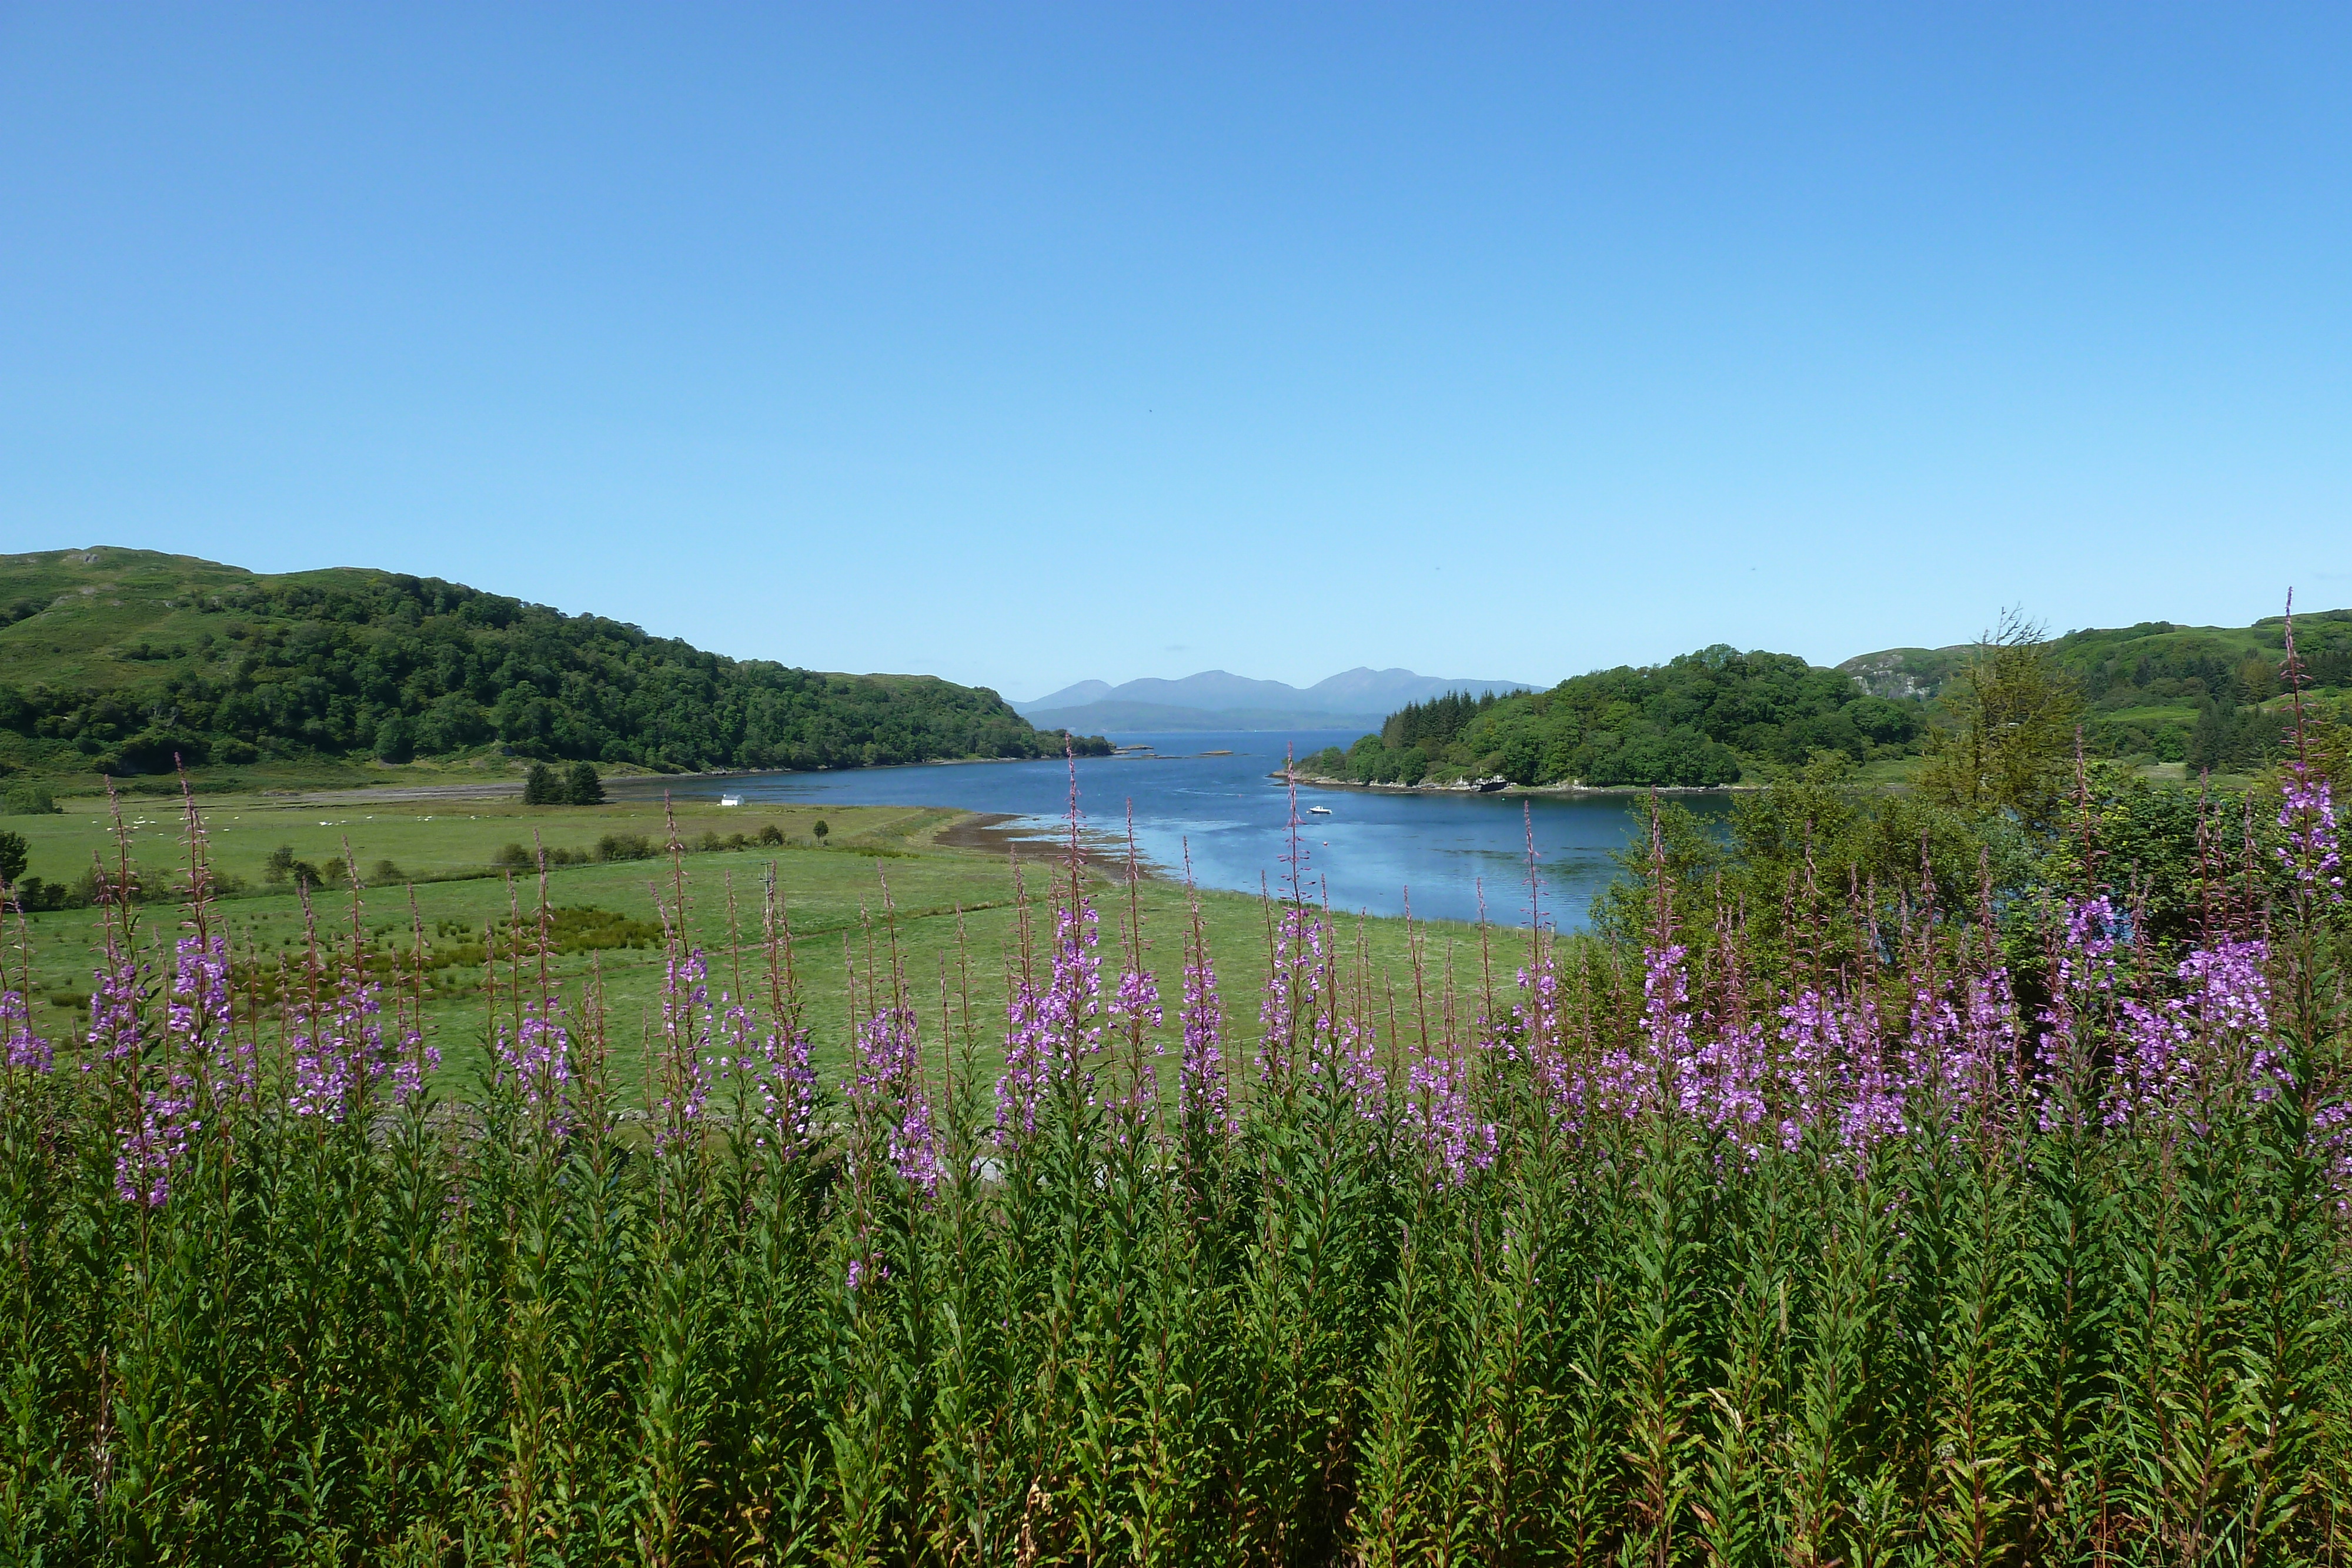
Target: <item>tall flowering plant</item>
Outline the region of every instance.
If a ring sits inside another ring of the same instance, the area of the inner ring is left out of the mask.
[[[1260,1005],[1261,1040],[1257,1077],[1265,1092],[1288,1104],[1307,1096],[1370,1121],[1381,1114],[1387,1094],[1372,1033],[1339,1006],[1338,956],[1330,926],[1320,906],[1310,897],[1309,852],[1300,840],[1296,774],[1289,782],[1288,844],[1284,858],[1286,892],[1269,937],[1268,974]]]
[[[1190,866],[1188,847],[1186,867],[1191,928],[1186,946],[1181,1012],[1182,1040],[1178,1071],[1178,1122],[1188,1155],[1196,1156],[1229,1131],[1231,1124],[1230,1085],[1223,1051],[1225,1028],[1222,1002]]]
[[[1053,907],[1054,928],[1041,983],[1028,946],[1026,904],[1023,906],[1022,946],[1017,971],[1009,977],[1004,1071],[996,1086],[995,1140],[1009,1152],[1034,1136],[1048,1113],[1072,1117],[1095,1106],[1097,1076],[1105,1044],[1105,1005],[1102,994],[1099,916],[1086,889],[1075,758],[1070,759],[1066,881]],[[1122,999],[1139,1005],[1145,1000],[1139,988]]]
[[[853,1052],[852,1073],[845,1093],[853,1123],[870,1158],[926,1195],[935,1189],[942,1172],[930,1099],[923,1071],[919,1028],[913,1009],[896,1004],[876,1011],[858,1026]]]
[[[308,934],[302,994],[297,1002],[289,1035],[289,1072],[286,1098],[290,1113],[336,1125],[361,1114],[379,1093],[394,1105],[421,1091],[424,1074],[438,1058],[398,1031],[387,1041],[381,985],[371,975],[354,877],[352,924],[347,952],[320,945],[307,888],[300,890]]]

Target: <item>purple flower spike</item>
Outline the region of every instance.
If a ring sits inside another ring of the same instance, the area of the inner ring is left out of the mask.
[[[1466,1185],[1472,1171],[1491,1168],[1496,1156],[1498,1143],[1496,1125],[1475,1116],[1470,1093],[1468,1062],[1458,1056],[1437,1051],[1424,1056],[1416,1051],[1409,1070],[1404,1113],[1405,1125],[1419,1143],[1432,1175],[1443,1185],[1457,1187]]]
[[[340,973],[322,1007],[310,1010],[289,1042],[293,1061],[288,1108],[298,1116],[315,1116],[337,1124],[347,1119],[378,1082],[390,1074],[394,1064],[386,1051],[383,1034],[379,987],[362,979],[357,957]]]
[[[663,1036],[663,1088],[654,1141],[657,1150],[668,1147],[701,1121],[710,1092],[712,1071],[712,1016],[704,956],[699,948],[682,951],[674,945],[666,962],[660,1009]]]
[[[1223,1135],[1230,1126],[1230,1091],[1222,1049],[1224,1023],[1213,966],[1205,951],[1199,951],[1184,969],[1182,1014],[1184,1044],[1179,1065],[1178,1101],[1180,1124],[1212,1136]]]
[[[2344,900],[2344,883],[2338,834],[2329,780],[2312,779],[2305,764],[2298,762],[2290,766],[2290,778],[2284,782],[2277,825],[2287,831],[2287,842],[2275,852],[2305,893],[2340,904]]]
[[[1049,980],[1042,990],[1025,977],[1015,980],[1007,1004],[1006,1069],[997,1086],[997,1141],[1009,1149],[1036,1131],[1038,1114],[1058,1091],[1092,1099],[1095,1064],[1104,1048],[1097,915],[1083,899],[1075,906],[1057,909]],[[1156,989],[1149,1000],[1157,1013]]]
[[[48,1074],[54,1067],[54,1052],[50,1042],[32,1030],[27,998],[20,991],[0,991],[0,1048],[5,1048],[6,1066],[13,1070],[26,1070],[38,1074]]]
[[[923,1079],[919,1035],[912,1010],[891,1007],[866,1019],[858,1030],[855,1044],[854,1073],[846,1095],[854,1121],[868,1137],[878,1142],[883,1158],[900,1177],[927,1193],[935,1190],[942,1171],[931,1108]]]
[[[533,1001],[526,1005],[520,1025],[511,1035],[502,1023],[493,1040],[496,1084],[514,1091],[551,1135],[562,1138],[570,1129],[572,1107],[570,1092],[572,1080],[569,1036],[558,1009]]]

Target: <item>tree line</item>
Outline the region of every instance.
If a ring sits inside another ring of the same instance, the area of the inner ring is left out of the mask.
[[[1847,677],[1811,666],[1796,655],[1736,650],[1720,643],[1652,667],[1625,666],[1571,678],[1549,690],[1503,696],[1454,694],[1402,710],[1345,751],[1332,747],[1308,760],[1313,770],[1361,782],[1400,782],[1500,777],[1514,783],[1707,787],[1737,782],[1747,758],[1794,765],[1819,749],[1841,753],[1857,762],[1913,753],[1922,727],[1923,705],[1870,696]]]

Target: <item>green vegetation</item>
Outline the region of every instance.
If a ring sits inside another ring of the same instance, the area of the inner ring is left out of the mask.
[[[1496,777],[1521,785],[1711,787],[1737,782],[1754,763],[1800,764],[1815,750],[1834,750],[1859,761],[1911,756],[1924,724],[1921,704],[1873,697],[1834,672],[1813,668],[1793,655],[1739,652],[1718,644],[1653,668],[1624,667],[1570,678],[1550,690],[1503,697],[1444,697],[1391,715],[1381,734],[1307,758],[1305,769],[1327,777],[1408,784]]]
[[[583,761],[574,763],[562,772],[543,763],[534,763],[527,769],[523,793],[524,805],[602,805],[606,799],[602,781],[593,764]]]
[[[19,779],[11,781],[0,795],[0,815],[47,815],[58,811],[53,792],[47,785],[34,781]]]
[[[321,921],[336,924],[354,893],[347,870],[356,863],[366,919],[388,941],[405,938],[412,892],[425,925],[429,955],[480,939],[484,925],[509,916],[512,898],[530,902],[539,854],[545,852],[551,901],[658,921],[652,896],[672,828],[659,802],[625,802],[559,812],[523,807],[515,794],[380,801],[355,791],[345,797],[205,796],[218,919],[240,951],[290,952],[302,944],[304,882]],[[708,893],[689,914],[693,938],[713,955],[726,951],[728,889],[746,898],[772,864],[795,931],[811,943],[802,981],[826,1061],[849,1028],[841,944],[892,898],[909,964],[927,975],[955,954],[960,906],[975,960],[971,977],[975,1008],[1001,1008],[1003,973],[994,956],[1012,944],[1013,881],[1003,852],[940,848],[933,839],[964,819],[961,811],[891,807],[719,806],[679,802],[674,821],[688,871]],[[71,796],[62,814],[8,822],[29,844],[27,871],[18,887],[35,941],[32,995],[88,991],[100,952],[99,853],[112,853],[104,797]],[[142,797],[124,799],[132,887],[163,909],[185,889],[179,812]],[[484,991],[478,956],[468,967],[440,968],[423,1021],[429,1040],[467,1071],[478,1059]],[[604,976],[615,1013],[635,1030],[660,981],[659,954],[604,955]],[[1213,936],[1240,944],[1263,924],[1255,899],[1205,894],[1202,904]],[[1171,921],[1183,906],[1180,889],[1147,883],[1146,913]],[[1373,950],[1392,961],[1402,948],[1391,925],[1371,923]],[[551,971],[567,987],[586,980],[586,956],[558,960]],[[1181,983],[1171,950],[1160,977],[1171,992]],[[269,881],[271,861],[283,858],[285,880]],[[1473,941],[1467,931],[1446,927],[1449,940]]]
[[[2085,744],[2091,755],[2137,763],[2183,763],[2192,772],[2251,773],[2279,758],[2288,716],[2284,673],[2285,619],[2267,617],[2246,628],[2189,627],[2156,621],[2121,629],[2074,631],[2051,640],[2049,649],[2058,668],[2073,680],[2084,704]],[[1853,659],[1838,667],[1879,695],[1934,697],[1976,657],[1974,647],[1900,649]],[[2339,702],[2352,688],[2352,609],[2297,614],[2294,624],[2306,686]]]
[[[267,577],[184,557],[110,549],[0,557],[0,769],[123,776],[170,772],[176,756],[192,766],[340,768],[479,757],[599,762],[667,770],[719,768],[835,768],[953,758],[1026,758],[1060,754],[1064,737],[1037,731],[993,694],[921,676],[830,674],[724,657],[593,615],[574,616],[436,580],[352,569]]]
[[[2251,775],[2283,760],[2292,713],[2284,670],[2285,619],[2269,618],[2242,631],[2181,628],[2157,622],[2121,631],[2081,631],[2051,640],[2020,618],[2006,615],[1980,643],[1938,650],[1902,649],[1862,656],[1826,672],[1790,655],[1710,647],[1655,667],[1615,669],[1571,678],[1549,691],[1503,697],[1454,694],[1391,714],[1379,733],[1302,760],[1303,775],[1362,783],[1434,784],[1498,778],[1512,784],[1703,788],[1762,779],[1823,751],[1919,779],[1947,801],[1968,809],[1996,799],[2008,809],[2047,812],[2054,804],[2049,758],[2071,751],[2079,727],[2087,756],[2143,765],[2182,762],[2192,772]],[[2352,610],[2295,618],[2310,734],[2326,745],[2352,716]]]
[[[899,849],[816,848],[806,813],[777,808],[773,867],[688,854],[741,812],[663,822],[667,865],[573,865],[528,885],[475,879],[320,901],[207,895],[267,844],[506,858],[519,823],[565,823],[509,800],[318,821],[319,807],[230,800],[211,833],[131,815],[100,909],[33,916],[0,971],[0,1233],[13,1238],[0,1329],[0,1552],[39,1563],[2336,1563],[2352,1547],[2352,1088],[2336,824],[2316,783],[2285,778],[2205,801],[2095,763],[2056,821],[2000,805],[2001,766],[1971,805],[1858,788],[1851,755],[1825,747],[1738,805],[1727,844],[1667,803],[1592,937],[1326,924],[1298,861],[1287,900],[1187,899],[1180,889],[922,847],[950,813],[836,810],[838,838]],[[26,828],[41,855],[105,843],[78,810]],[[55,978],[68,934],[100,955],[90,990]],[[586,821],[646,826],[645,807],[605,806]]]
[[[2083,703],[2076,685],[2063,669],[2037,628],[2010,615],[1974,649],[1945,690],[1917,780],[1923,795],[1971,815],[2006,811],[2038,828],[2052,822],[2065,791],[2064,766],[2082,731]]]

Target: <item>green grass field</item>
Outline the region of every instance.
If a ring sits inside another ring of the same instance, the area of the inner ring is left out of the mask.
[[[765,980],[760,934],[761,883],[772,864],[795,940],[795,960],[821,1068],[830,1078],[846,1056],[849,963],[887,962],[893,936],[928,1035],[940,1038],[942,984],[960,1019],[966,992],[981,1051],[1000,1052],[1007,965],[1018,944],[1012,857],[934,841],[966,813],[918,808],[722,808],[702,803],[679,808],[676,828],[689,846],[774,824],[787,841],[769,849],[695,851],[683,856],[692,940],[708,953],[714,990]],[[264,859],[279,845],[320,866],[348,852],[366,883],[376,862],[390,860],[401,874],[362,888],[360,923],[405,947],[412,891],[431,953],[479,940],[485,924],[537,904],[537,876],[493,873],[492,857],[509,843],[585,852],[608,832],[665,838],[661,806],[625,802],[590,808],[526,808],[511,797],[305,803],[264,796],[207,796],[201,800],[215,870],[246,887],[218,904],[239,958],[299,956],[305,937],[300,897],[262,883]],[[80,1023],[101,931],[95,908],[26,916],[35,1027],[60,1041]],[[1200,903],[1229,1019],[1244,1037],[1255,1020],[1268,913],[1254,896],[1204,891]],[[551,967],[567,998],[577,998],[593,965],[601,967],[617,1044],[625,1053],[642,1038],[663,977],[659,940],[559,957]],[[655,925],[672,865],[659,859],[555,867],[546,875],[549,904]],[[481,967],[462,964],[436,970],[424,1011],[427,1038],[445,1053],[445,1090],[464,1093],[481,1067],[486,1001]],[[56,816],[0,818],[30,842],[29,874],[67,883],[114,848],[104,797],[76,796]],[[1149,958],[1168,1013],[1161,1038],[1174,1059],[1188,908],[1182,884],[1147,874],[1139,891]],[[142,797],[122,802],[134,862],[152,887],[185,860],[177,803]],[[1460,992],[1478,988],[1480,936],[1473,926],[1428,926],[1427,971],[1438,988],[1450,958]],[[1376,985],[1390,977],[1408,998],[1412,976],[1403,922],[1369,918],[1360,933]],[[1128,896],[1123,880],[1098,868],[1089,875],[1101,913],[1106,972],[1115,969]],[[311,896],[322,936],[347,936],[353,920],[350,890],[320,887]],[[1021,846],[1021,875],[1041,905],[1062,865],[1049,846]],[[180,907],[159,899],[141,911],[149,937],[167,946]],[[1524,937],[1500,929],[1491,935],[1495,969],[1506,986]],[[730,942],[730,893],[739,911],[740,949]],[[812,831],[821,816],[832,831],[821,848]],[[1342,920],[1352,944],[1360,923]]]

